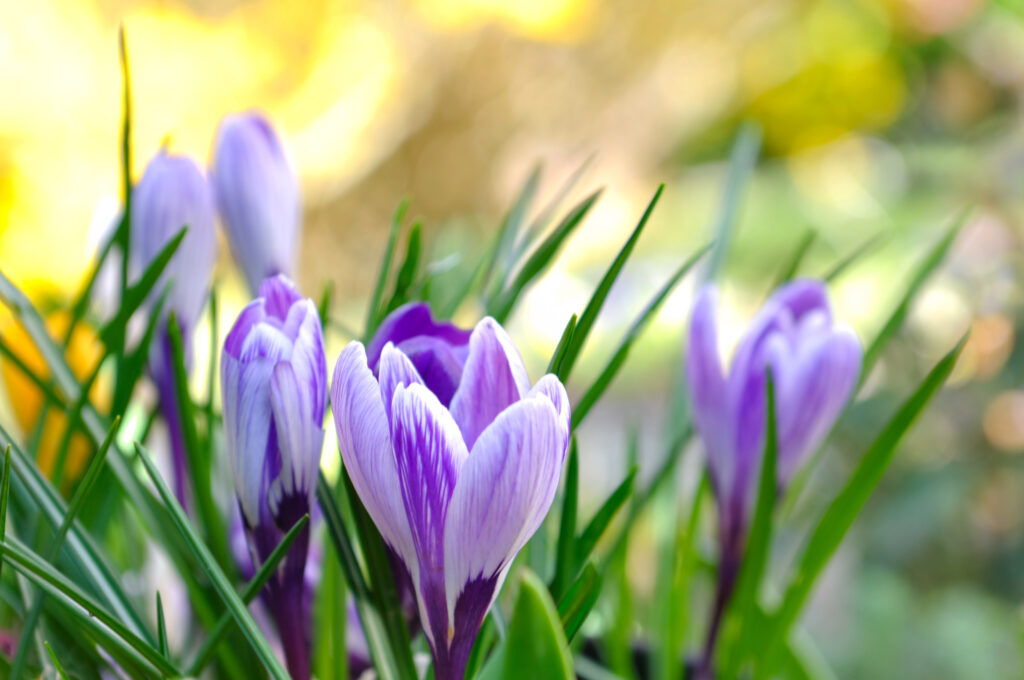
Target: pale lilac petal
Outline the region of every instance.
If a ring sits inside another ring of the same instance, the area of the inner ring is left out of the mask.
[[[713,287],[707,285],[698,295],[692,315],[686,357],[686,373],[692,412],[697,429],[705,443],[707,459],[717,493],[722,494],[731,482],[734,467],[733,452],[730,440],[732,426],[728,414],[726,383],[719,354],[715,310],[717,303],[717,294]]]
[[[388,343],[381,354],[378,380],[380,384],[381,398],[388,416],[388,422],[393,425],[391,416],[394,393],[399,386],[408,386],[414,384],[424,384],[415,367],[404,353],[396,349],[392,344]]]
[[[300,384],[305,386],[306,391],[315,396],[313,403],[313,418],[318,424],[322,423],[326,405],[327,384],[326,361],[321,324],[315,305],[308,299],[302,299],[292,305],[288,318],[298,315],[297,327],[294,331],[294,342],[290,361]]]
[[[566,450],[562,422],[551,401],[546,396],[538,395],[521,400],[499,415],[480,436],[462,469],[451,500],[444,540],[446,589],[450,616],[454,615],[458,597],[468,583],[500,577],[502,572],[542,522],[553,500]],[[501,586],[496,581],[495,592]],[[461,621],[454,620],[457,629]]]
[[[505,409],[522,398],[530,390],[530,382],[521,357],[507,334],[493,318],[486,317],[477,324],[471,336],[469,354],[463,373],[462,380],[452,399],[450,409],[463,434],[467,446],[471,448],[482,431]]]
[[[419,597],[421,612],[427,634],[432,643],[447,643],[448,617],[444,575],[445,563],[444,544],[445,522],[453,490],[468,453],[455,421],[434,395],[422,384],[414,383],[408,386],[398,385],[393,396],[391,434],[398,467],[398,475],[402,499],[412,532],[412,537],[418,561],[418,573],[412,573]]]
[[[345,467],[360,498],[387,544],[410,566],[417,562],[410,528],[402,498],[394,452],[379,386],[367,365],[365,351],[361,343],[352,341],[342,352],[337,361],[332,378],[331,401],[339,447]]]
[[[552,374],[545,374],[527,394],[525,398],[530,398],[538,395],[546,397],[552,404],[558,416],[559,421],[563,428],[567,443],[571,424],[571,411],[569,399],[565,389],[558,377]]]
[[[270,397],[280,458],[280,471],[277,478],[271,481],[268,500],[272,516],[278,516],[278,507],[283,498],[294,496],[307,496],[310,507],[315,489],[324,435],[322,427],[322,416],[318,419],[315,414],[314,392],[302,385],[292,364],[282,361],[275,366],[270,383]]]

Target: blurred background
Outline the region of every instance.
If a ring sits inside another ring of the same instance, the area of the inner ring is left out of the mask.
[[[920,297],[899,340],[871,376],[802,494],[787,506],[777,569],[785,569],[808,518],[817,516],[894,407],[938,357],[970,329],[970,342],[952,382],[913,432],[819,588],[808,625],[815,646],[840,678],[1014,678],[1023,675],[1020,612],[1024,583],[1024,357],[1015,340],[1022,327],[1020,245],[1024,227],[1024,2],[971,0],[474,0],[125,2],[121,0],[0,0],[0,260],[4,272],[37,297],[71,295],[117,212],[120,96],[116,29],[125,27],[133,77],[135,177],[162,142],[205,163],[219,116],[255,106],[266,111],[284,136],[303,188],[306,215],[298,283],[313,297],[331,280],[340,319],[358,331],[396,204],[407,195],[412,216],[423,221],[429,258],[454,272],[471,270],[532,169],[541,167],[541,205],[578,174],[573,196],[602,185],[606,192],[551,271],[530,293],[510,323],[535,377],[542,371],[569,315],[578,311],[661,181],[667,190],[603,314],[570,393],[587,385],[644,303],[683,258],[710,238],[730,146],[744,120],[755,123],[763,136],[761,159],[747,188],[723,281],[727,344],[733,341],[799,246],[809,244],[801,272],[818,276],[865,242],[876,245],[832,286],[838,312],[868,341],[897,302],[915,264],[965,209],[971,211],[946,263]],[[581,436],[581,473],[593,508],[622,476],[628,432],[639,427],[642,478],[663,451],[666,404],[678,367],[692,290],[684,285],[665,307]],[[652,606],[658,548],[683,510],[669,495],[635,538],[628,571],[639,612]],[[222,329],[245,300],[225,246],[217,275],[225,290]],[[679,473],[678,487],[692,486],[697,470],[695,456]],[[456,317],[468,323],[480,311],[463,307]],[[633,634],[644,639],[642,614]]]

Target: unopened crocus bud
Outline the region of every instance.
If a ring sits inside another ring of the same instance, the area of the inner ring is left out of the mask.
[[[225,436],[237,495],[254,564],[258,565],[267,559],[285,533],[305,514],[311,513],[324,434],[322,425],[326,401],[326,365],[321,326],[314,302],[301,297],[287,278],[280,274],[267,280],[259,287],[259,297],[241,312],[225,341],[221,364],[221,379]],[[264,597],[278,627],[289,670],[294,678],[309,678],[309,605],[303,578],[309,545],[309,525],[301,532],[273,578],[268,583]]]
[[[362,343],[351,342],[338,358],[332,381],[332,404],[340,451],[353,485],[388,546],[401,559],[413,583],[424,632],[433,653],[435,677],[441,680],[461,680],[473,641],[516,556],[542,522],[553,500],[569,438],[570,414],[567,394],[557,377],[547,374],[531,387],[522,359],[507,334],[494,319],[485,318],[473,329],[455,393],[446,406],[428,386],[411,358],[390,341],[382,348],[375,378]]]
[[[164,317],[174,313],[182,337],[186,366],[190,363],[192,334],[206,301],[216,254],[214,227],[214,205],[211,190],[199,167],[189,158],[161,150],[153,158],[133,190],[131,207],[130,264],[135,276],[139,276],[174,236],[187,226],[187,232],[162,274],[147,303],[150,307],[169,283],[168,296],[161,312]],[[175,491],[179,500],[187,507],[187,459],[175,397],[170,345],[166,324],[161,323],[150,347],[149,369],[159,391],[161,408],[170,432]]]
[[[222,222],[227,233],[233,255],[244,274],[251,290],[255,291],[265,278],[278,274],[291,275],[300,240],[301,212],[299,185],[280,140],[267,119],[257,111],[224,116],[217,131],[210,173]]]
[[[686,361],[687,377],[695,423],[706,450],[707,462],[718,507],[721,550],[718,590],[708,643],[698,677],[708,677],[710,660],[721,613],[730,598],[745,548],[747,527],[753,508],[765,445],[767,389],[767,370],[771,368],[775,409],[777,445],[777,489],[784,490],[798,467],[823,441],[856,387],[861,365],[861,345],[851,328],[834,320],[824,284],[815,280],[796,280],[779,289],[760,310],[743,337],[726,373],[720,358],[715,317],[716,296],[713,288],[707,286],[699,293],[692,317]]]

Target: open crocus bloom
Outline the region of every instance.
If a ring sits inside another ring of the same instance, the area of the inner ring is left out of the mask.
[[[770,365],[773,375],[778,446],[777,485],[783,490],[801,462],[822,443],[857,384],[861,362],[861,347],[856,335],[848,326],[834,322],[824,285],[817,280],[797,280],[779,289],[763,306],[738,346],[728,374],[724,374],[718,350],[715,317],[716,296],[712,287],[701,290],[693,312],[687,358],[687,373],[696,424],[705,445],[710,472],[718,502],[724,532],[730,541],[742,540],[747,514],[751,509],[764,448],[766,401],[766,370]]]
[[[389,341],[381,351],[377,378],[372,374],[362,343],[349,343],[337,361],[332,384],[332,407],[343,461],[358,494],[390,548],[403,560],[414,585],[425,633],[433,651],[435,676],[440,680],[461,678],[476,633],[504,580],[512,560],[541,523],[552,502],[569,439],[570,410],[565,389],[554,375],[546,375],[531,388],[522,359],[504,330],[492,318],[484,318],[472,332],[462,375],[448,407],[430,390],[408,356]]]

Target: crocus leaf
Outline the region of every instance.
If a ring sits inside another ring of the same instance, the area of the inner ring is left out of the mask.
[[[568,648],[568,641],[556,608],[543,582],[531,571],[525,569],[522,573],[519,592],[509,624],[501,676],[506,680],[529,678],[558,680],[574,678],[571,654]]]
[[[579,319],[566,352],[559,365],[558,376],[563,382],[567,381],[582,348],[612,287],[633,250],[663,192],[665,185],[660,184],[635,228],[616,256],[594,291]]]
[[[735,665],[744,661],[752,643],[756,627],[748,624],[754,620],[757,613],[759,593],[768,561],[773,531],[773,514],[776,498],[776,489],[778,449],[774,381],[770,367],[766,372],[766,431],[764,453],[762,458],[757,497],[753,519],[748,534],[747,544],[730,609],[730,613],[741,621],[738,643],[725,656],[726,669],[736,669]],[[727,670],[724,675],[728,677],[736,670]]]
[[[575,329],[577,321],[577,317],[574,313],[567,323],[549,362],[546,372],[558,376],[564,381],[561,377],[562,364],[564,360],[568,347],[571,342]]]
[[[131,131],[132,127],[131,85],[130,69],[124,24],[119,27],[118,37],[120,62],[122,73],[122,115],[121,138],[121,157],[122,203],[124,207],[117,235],[122,254],[120,288],[122,305],[127,298],[130,243],[131,235],[132,181],[131,177],[132,157]]]
[[[633,493],[637,467],[633,466],[626,477],[610,495],[596,512],[581,534],[576,543],[575,552],[575,563],[579,564],[587,560],[603,534],[616,515]]]
[[[61,663],[57,657],[49,643],[50,642],[45,642],[44,644],[56,671],[61,680],[67,680],[67,675]]]
[[[511,282],[488,306],[488,313],[500,323],[504,322],[515,305],[522,292],[544,271],[549,267],[561,247],[572,232],[577,228],[602,193],[599,189],[584,199],[572,209],[552,231],[534,250],[516,274]]]
[[[697,251],[681,265],[655,295],[629,329],[612,357],[598,377],[572,410],[572,430],[576,430],[610,384],[625,361],[633,345],[647,327],[670,293],[695,264],[708,250],[709,246],[705,246]]]
[[[564,487],[565,488],[557,542],[555,574],[551,590],[554,597],[559,597],[574,569],[575,561],[576,526],[578,502],[578,483],[579,474],[578,447],[576,437],[572,436],[570,443]]]
[[[340,566],[347,582],[356,599],[369,600],[370,594],[363,573],[356,556],[338,505],[331,488],[322,471],[318,475],[317,499],[323,514],[328,529],[328,533],[339,559]]]
[[[485,265],[482,271],[484,278],[483,285],[496,295],[505,285],[505,280],[512,258],[511,251],[527,214],[534,202],[543,172],[542,166],[538,164],[534,166],[512,205],[503,219],[487,256],[482,261]]]
[[[192,526],[179,503],[166,485],[153,463],[140,444],[136,443],[138,458],[143,464],[161,499],[171,512],[171,516],[178,530],[199,563],[202,569],[242,630],[245,637],[271,676],[279,680],[289,680],[288,674],[277,658],[244,604],[232,587],[227,577],[218,565],[212,554]]]
[[[884,474],[902,439],[949,376],[966,341],[966,335],[929,373],[919,387],[903,404],[865,453],[848,482],[832,502],[812,531],[798,559],[794,576],[788,587],[778,612],[770,622],[770,634],[766,635],[768,654],[760,656],[765,661],[758,668],[758,676],[762,677],[771,672],[771,654],[786,636],[799,615],[817,579]]]
[[[134,634],[115,616],[109,612],[98,602],[70,579],[56,570],[53,566],[31,551],[13,536],[8,535],[0,546],[0,551],[6,556],[8,564],[35,584],[53,600],[75,615],[79,623],[103,639],[112,651],[119,650],[137,661],[140,666],[166,675],[177,676],[181,674],[160,653],[147,642]]]
[[[807,231],[798,243],[790,257],[781,270],[772,287],[771,290],[775,290],[796,277],[807,254],[810,250],[816,239],[816,232],[812,231]]]
[[[278,566],[301,531],[310,520],[308,514],[300,518],[282,538],[279,543],[238,595],[247,606],[258,595],[268,581],[276,572]],[[229,631],[234,620],[230,612],[225,612],[210,631],[197,653],[193,662],[186,673],[186,677],[197,677],[208,662],[213,652],[224,636]]]
[[[329,325],[329,317],[333,294],[333,281],[328,280],[323,287],[318,307],[318,314],[322,328],[326,329]]]
[[[5,449],[2,476],[0,483],[0,543],[4,540],[6,534],[7,514],[10,490],[11,456],[11,448],[9,443]],[[0,569],[2,571],[3,561],[0,557]]]
[[[865,350],[861,375],[861,383],[867,378],[889,340],[895,335],[902,325],[914,300],[932,274],[943,261],[955,238],[966,221],[969,214],[966,210],[954,222],[943,237],[928,253],[914,272],[900,301],[870,344]]]
[[[142,338],[133,350],[121,358],[121,363],[119,368],[112,402],[111,413],[123,413],[127,407],[132,394],[137,383],[144,373],[149,357],[149,350],[158,327],[162,322],[161,312],[168,296],[169,288],[165,286],[156,302],[150,311],[150,315]]]
[[[408,236],[405,256],[396,276],[394,291],[386,307],[381,312],[378,318],[382,319],[389,313],[411,299],[411,290],[420,265],[422,246],[421,225],[418,221],[411,228]]]
[[[127,289],[116,314],[103,328],[100,332],[101,339],[110,352],[120,352],[124,347],[126,327],[132,316],[142,305],[160,280],[161,276],[180,245],[187,231],[187,227],[183,227],[176,235],[169,240],[147,266],[140,279]]]
[[[567,639],[571,641],[579,630],[589,614],[597,600],[601,589],[602,577],[592,562],[588,562],[584,567],[574,582],[567,588],[565,593],[559,600],[558,611]]]
[[[727,176],[715,223],[712,230],[714,237],[714,249],[711,255],[705,272],[706,280],[711,281],[718,276],[730,244],[739,208],[742,191],[757,162],[761,141],[761,131],[751,123],[741,127],[731,151]]]
[[[863,256],[881,245],[886,239],[885,233],[878,233],[868,239],[863,243],[858,246],[834,265],[820,278],[829,284],[838,278]]]
[[[402,199],[399,203],[392,219],[385,251],[381,259],[381,263],[374,289],[368,304],[367,315],[364,332],[364,343],[369,341],[381,319],[379,312],[385,287],[390,274],[390,270],[399,231],[409,205],[408,199]]]

